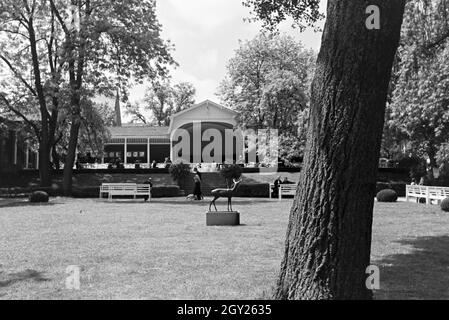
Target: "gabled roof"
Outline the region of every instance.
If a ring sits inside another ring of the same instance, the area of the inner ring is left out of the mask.
[[[138,125],[129,126],[125,125],[120,127],[107,127],[111,135],[117,137],[150,137],[161,136],[168,137],[168,127],[160,127],[154,126],[142,125],[136,126]]]
[[[177,113],[170,116],[170,125],[169,130],[171,131],[174,119],[186,113],[192,112],[196,109],[204,106],[213,107],[226,112],[232,115],[232,116],[236,116],[239,114],[238,112],[226,107],[209,100],[205,100],[205,101],[199,103],[187,109],[181,111]]]
[[[235,113],[233,114],[238,115],[238,112],[209,100],[205,100],[205,101],[199,103],[187,109],[181,111],[175,114],[174,114],[170,117],[171,119],[175,117],[179,116],[187,112],[193,111],[194,110],[205,105],[212,106],[220,109],[223,110],[229,111],[231,113]]]

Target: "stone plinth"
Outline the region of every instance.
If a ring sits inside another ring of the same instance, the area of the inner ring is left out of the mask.
[[[238,211],[209,211],[207,212],[206,213],[206,225],[209,226],[232,226],[239,225],[240,223],[240,215]]]

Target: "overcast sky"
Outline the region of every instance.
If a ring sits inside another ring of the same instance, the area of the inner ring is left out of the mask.
[[[157,5],[158,18],[162,26],[162,37],[171,41],[175,47],[173,54],[175,60],[179,63],[179,67],[171,71],[173,84],[184,81],[192,82],[197,90],[196,101],[199,102],[208,99],[218,102],[220,101],[216,95],[218,85],[225,75],[227,62],[233,55],[239,44],[238,40],[250,40],[260,31],[260,24],[244,22],[243,19],[249,17],[249,8],[244,7],[241,0],[158,0]],[[281,31],[293,35],[296,39],[300,40],[308,47],[318,51],[322,34],[309,30],[301,34],[297,29],[292,29],[288,23],[281,27]],[[137,86],[131,90],[130,100],[137,101],[143,98],[145,91],[145,86]],[[322,7],[324,10],[326,1],[322,1]]]

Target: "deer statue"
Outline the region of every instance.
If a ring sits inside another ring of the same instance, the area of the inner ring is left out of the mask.
[[[236,190],[237,186],[242,182],[242,178],[237,181],[233,178],[233,186],[230,188],[218,188],[211,191],[212,196],[214,196],[214,198],[210,203],[209,207],[209,211],[211,211],[211,205],[213,204],[215,208],[216,212],[217,210],[217,206],[216,208],[215,202],[218,198],[223,197],[227,197],[228,199],[227,207],[228,211],[232,211],[232,204],[231,200],[235,190]]]

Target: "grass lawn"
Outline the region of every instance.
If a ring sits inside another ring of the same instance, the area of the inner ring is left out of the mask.
[[[0,299],[247,299],[268,298],[281,261],[286,227],[291,200],[235,199],[232,206],[241,212],[241,227],[205,227],[205,212],[209,203],[188,202],[183,199],[155,199],[150,203],[122,200],[111,202],[89,199],[54,198],[48,205],[30,205],[20,200],[0,200]],[[376,203],[373,236],[372,261],[380,267],[381,289],[375,294],[376,298],[424,298],[449,299],[449,214],[444,214],[438,207],[399,202],[392,204]],[[70,265],[81,266],[81,290],[65,290],[66,268]],[[224,209],[225,204],[223,200],[216,205]]]

